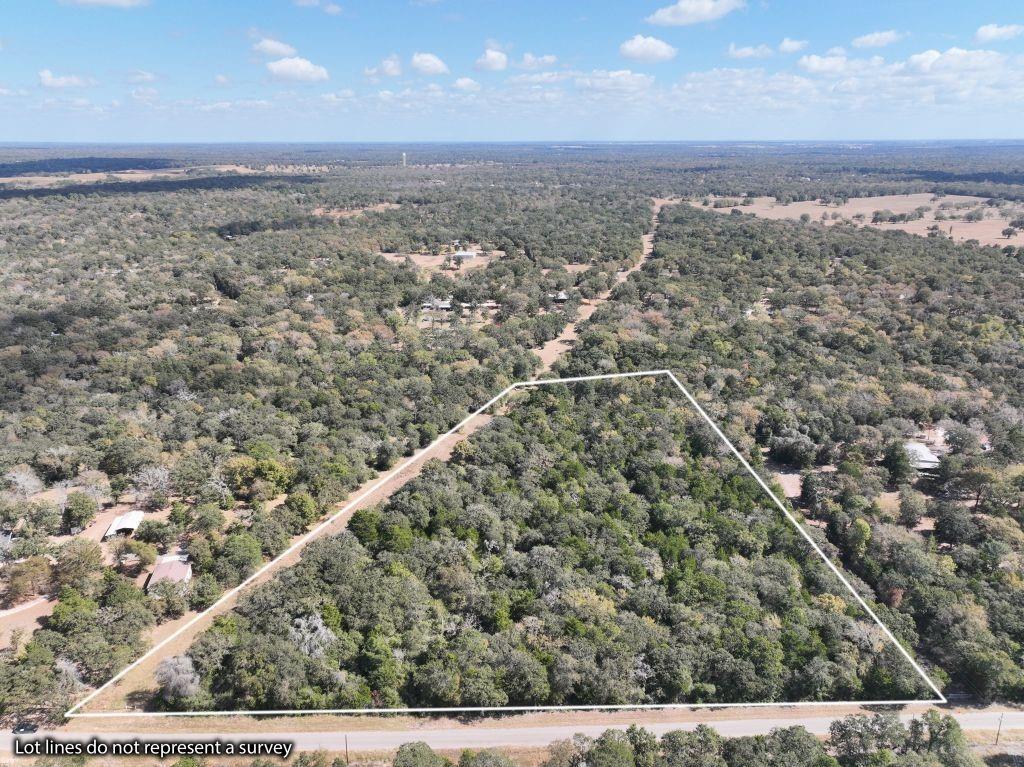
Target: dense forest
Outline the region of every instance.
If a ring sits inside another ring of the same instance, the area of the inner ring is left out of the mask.
[[[230,707],[263,709],[660,703],[851,699],[883,700],[928,697],[922,681],[829,572],[741,466],[724,456],[718,439],[697,421],[664,378],[532,390],[483,431],[461,444],[450,462],[435,462],[381,507],[357,511],[344,535],[310,544],[301,564],[248,596],[231,617],[223,618],[183,656],[168,660],[160,671],[165,703],[186,709]]]
[[[793,501],[895,633],[945,686],[981,699],[1024,696],[1022,588],[1022,249],[985,247],[840,225],[774,222],[677,206],[666,208],[650,262],[619,285],[615,273],[636,263],[650,220],[650,198],[764,195],[793,200],[926,191],[1019,201],[1024,168],[1019,145],[724,146],[412,146],[407,169],[383,146],[4,148],[6,173],[0,211],[0,600],[4,609],[49,600],[39,631],[10,631],[0,655],[0,716],[51,716],[145,650],[154,626],[210,604],[312,525],[355,487],[424,445],[511,382],[539,370],[535,350],[574,320],[582,303],[613,287],[557,369],[569,375],[671,367],[759,467],[803,472],[803,494]],[[872,653],[856,610],[829,601],[834,590],[785,530],[769,526],[763,499],[657,397],[625,424],[593,400],[583,409],[637,441],[636,452],[594,465],[511,410],[451,463],[425,472],[425,501],[402,494],[308,554],[359,562],[404,588],[381,596],[409,610],[400,621],[371,621],[306,562],[284,577],[301,593],[321,587],[338,612],[308,603],[286,626],[332,642],[329,663],[278,630],[258,637],[259,614],[233,613],[200,642],[211,659],[273,641],[285,668],[254,667],[248,701],[337,699],[388,705],[416,700],[707,700],[913,693],[887,653]],[[901,443],[922,429],[943,427],[949,443],[936,470],[920,476],[908,465]],[[542,446],[580,498],[519,472],[513,438]],[[188,588],[141,588],[157,556],[187,555],[195,576]],[[176,178],[77,184],[73,171],[187,168]],[[98,544],[92,528],[127,508],[146,512],[134,537]],[[413,258],[468,246],[493,255],[481,265],[424,268]],[[224,694],[198,656],[178,671],[204,706]],[[536,582],[521,558],[549,548],[551,584]],[[67,174],[64,187],[19,186],[18,173]],[[615,683],[590,691],[572,675],[595,667]],[[548,529],[537,516],[544,503],[578,527]],[[426,318],[422,306],[450,297],[455,309],[441,321]],[[272,680],[295,671],[303,689],[276,690]],[[519,688],[500,671],[515,661],[530,684]],[[663,444],[651,444],[632,427],[643,422]],[[477,484],[486,473],[509,476],[494,486]],[[334,690],[326,666],[348,681]],[[467,683],[455,665],[480,673]]]
[[[7,200],[0,221],[4,307],[0,320],[2,397],[0,470],[5,486],[0,505],[2,602],[14,607],[40,593],[58,599],[58,606],[11,666],[4,663],[0,709],[56,711],[78,686],[99,683],[142,650],[152,625],[205,606],[281,550],[359,484],[430,441],[511,381],[529,377],[539,362],[530,350],[556,335],[575,314],[581,298],[608,289],[618,268],[635,263],[650,220],[649,200],[614,189],[599,189],[580,175],[572,184],[557,183],[544,168],[523,178],[499,170],[451,170],[440,194],[434,169],[422,169],[390,182],[394,170],[367,171],[299,185],[282,180],[216,190],[32,197]],[[500,254],[481,269],[420,271],[411,262],[384,258],[382,251],[439,252],[460,240]],[[140,508],[148,515],[135,536],[111,546],[69,535],[89,526],[104,508]],[[165,587],[155,597],[141,592],[139,578],[158,556],[187,554],[196,577],[186,595]],[[421,305],[435,296],[472,306],[489,301],[498,307],[488,322],[474,322],[457,310],[438,327],[422,322]],[[261,230],[225,240],[222,226],[251,216],[272,222],[304,211],[309,227]],[[571,300],[555,305],[553,295],[572,290]],[[354,213],[343,218],[315,213],[337,209]],[[362,211],[384,201],[395,207]],[[19,630],[14,647],[30,639]]]
[[[760,220],[744,215],[721,216],[680,206],[665,215],[653,260],[594,317],[561,371],[568,374],[670,367],[693,384],[712,412],[755,459],[764,454],[805,474],[801,502],[807,514],[820,521],[847,568],[861,578],[867,593],[914,621],[919,651],[960,689],[980,697],[1024,695],[1021,649],[1024,638],[1024,583],[1021,578],[1024,435],[1024,282],[1019,254],[890,232]],[[902,449],[904,441],[925,425],[944,424],[950,449],[930,476],[917,477]],[[881,495],[900,490],[899,508],[883,508]],[[922,517],[934,528],[921,532]]]

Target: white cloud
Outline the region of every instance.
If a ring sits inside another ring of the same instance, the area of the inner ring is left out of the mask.
[[[797,40],[786,37],[781,42],[778,47],[779,52],[786,54],[799,52],[808,46],[808,41],[804,40]]]
[[[214,76],[214,81],[216,85],[225,86],[231,84],[231,79],[226,75],[222,74],[218,74]]]
[[[905,37],[905,34],[894,30],[887,30],[883,31],[877,31],[860,36],[852,40],[851,44],[856,48],[883,47],[890,45],[899,41]]]
[[[133,8],[148,5],[149,0],[62,0],[62,4],[67,4],[79,6],[92,7]]]
[[[471,78],[467,77],[461,77],[455,81],[454,86],[456,89],[467,92],[473,92],[481,90],[481,85]]]
[[[740,59],[753,58],[762,58],[771,56],[773,52],[771,48],[764,44],[756,46],[751,46],[737,47],[734,43],[730,43],[728,50],[728,55],[732,58]]]
[[[153,82],[157,79],[155,74],[142,70],[136,70],[129,75],[129,82],[134,83],[148,83]]]
[[[649,23],[665,26],[680,26],[712,21],[719,19],[734,11],[745,7],[745,0],[678,0],[674,4],[660,9],[646,19]]]
[[[678,50],[666,42],[654,37],[637,34],[620,45],[619,51],[622,56],[630,59],[647,62],[661,62],[670,60],[676,56]]]
[[[323,5],[323,11],[329,15],[339,15],[342,11],[342,7],[334,3],[328,2]]]
[[[382,76],[395,77],[402,75],[402,66],[400,58],[397,54],[393,54],[383,59],[378,65],[371,67],[364,68],[364,75],[374,79]]]
[[[475,69],[486,71],[502,71],[506,69],[508,65],[508,57],[506,53],[500,50],[493,48],[487,48],[483,54],[475,61]]]
[[[411,58],[411,66],[419,73],[432,76],[437,75],[447,74],[449,70],[446,64],[435,54],[429,53],[415,52]]]
[[[580,73],[569,71],[548,71],[525,74],[519,74],[508,78],[508,83],[519,84],[548,84],[562,82],[580,75]]]
[[[632,93],[646,90],[653,85],[655,78],[650,75],[624,70],[607,71],[603,70],[595,70],[590,73],[576,77],[575,82],[576,86],[582,89],[603,92],[624,93]]]
[[[768,74],[763,68],[745,68],[723,68],[689,73],[669,91],[666,108],[676,111],[732,116],[739,112],[762,114],[769,112],[784,112],[789,115],[803,110],[819,96],[819,87],[811,80],[803,76],[782,72]]]
[[[983,43],[997,41],[1003,41],[1015,38],[1024,34],[1024,25],[1016,24],[1001,25],[992,23],[984,25],[978,28],[975,34],[975,40]]]
[[[969,50],[953,47],[944,52],[930,50],[910,56],[907,61],[907,66],[911,69],[921,72],[957,71],[962,72],[974,70],[982,70],[995,68],[1002,64],[1004,57],[997,52],[981,50]]]
[[[329,79],[328,70],[322,66],[314,64],[307,59],[299,57],[288,57],[266,63],[266,67],[275,79],[283,81],[302,82],[317,82]]]
[[[826,51],[826,56],[846,56],[847,52],[845,48],[841,46],[833,46]]]
[[[50,69],[43,69],[38,72],[39,81],[41,86],[53,89],[76,88],[87,87],[96,83],[90,78],[84,77],[77,75],[64,75],[62,76],[54,75]]]
[[[284,42],[269,38],[263,38],[253,45],[253,50],[265,56],[278,58],[285,57],[294,56],[297,52],[294,47]]]
[[[518,65],[520,68],[529,70],[538,69],[554,65],[557,61],[557,56],[550,54],[537,56],[527,51],[523,56]]]
[[[799,66],[806,71],[815,74],[830,73],[834,74],[843,72],[846,68],[848,59],[843,55],[839,55],[821,56],[813,54],[801,57],[798,62]]]

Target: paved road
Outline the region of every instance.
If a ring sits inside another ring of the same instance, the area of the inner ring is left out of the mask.
[[[305,732],[300,731],[261,734],[250,732],[212,732],[178,733],[166,736],[165,740],[281,740],[294,743],[296,751],[323,749],[334,752],[344,751],[347,744],[350,751],[359,752],[390,750],[410,741],[422,741],[436,749],[487,748],[528,748],[541,747],[579,733],[593,737],[612,727],[624,729],[627,724],[589,724],[517,727],[482,726],[432,727],[426,722],[423,727],[387,730],[369,730]],[[816,735],[826,735],[835,717],[809,713],[805,715],[789,711],[775,716],[718,719],[706,722],[724,736],[734,737],[764,734],[776,728],[800,725]],[[965,730],[994,731],[999,726],[1000,710],[952,712]],[[700,722],[682,719],[644,725],[658,736],[676,729],[693,729]],[[1006,711],[1002,730],[1024,729],[1024,711]],[[130,740],[145,735],[136,732],[102,732],[103,740]],[[85,739],[84,734],[75,735],[66,732],[38,733],[30,737],[49,735],[64,739]],[[13,737],[4,737],[0,746],[0,754],[11,754]],[[914,714],[905,714],[900,717],[908,721]]]

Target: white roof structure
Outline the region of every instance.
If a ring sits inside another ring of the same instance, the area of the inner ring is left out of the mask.
[[[940,459],[929,447],[920,442],[912,441],[905,442],[904,448],[910,458],[911,464],[915,469],[922,470],[934,469],[939,465]]]
[[[109,526],[103,536],[104,539],[120,534],[125,534],[130,535],[135,531],[143,519],[145,514],[141,511],[135,510],[123,514],[115,518]]]
[[[460,257],[467,260],[475,258],[479,255],[479,251],[471,250],[460,249],[452,254],[452,259]]]

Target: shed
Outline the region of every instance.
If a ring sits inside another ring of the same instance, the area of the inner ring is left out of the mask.
[[[115,518],[110,524],[103,536],[103,540],[118,535],[122,535],[129,536],[133,534],[143,519],[145,514],[141,511],[135,510],[123,514]]]
[[[172,583],[188,583],[192,577],[192,566],[187,560],[187,555],[171,555],[160,558],[148,579],[145,586],[147,592],[160,581],[168,581]]]
[[[904,448],[908,455],[912,466],[916,469],[922,471],[928,471],[937,468],[941,459],[926,445],[920,442],[912,441],[905,442]]]

